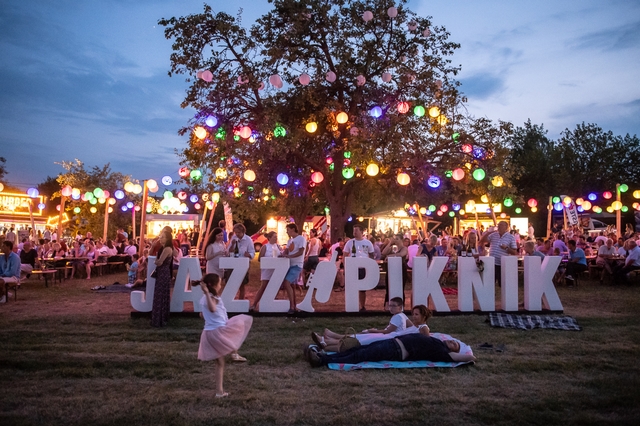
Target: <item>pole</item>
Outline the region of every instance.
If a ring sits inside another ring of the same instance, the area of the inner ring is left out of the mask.
[[[62,242],[62,225],[64,210],[66,198],[65,196],[61,194],[60,210],[59,214],[58,231],[58,237],[57,235],[58,242]]]
[[[216,202],[212,201],[210,202],[213,204],[206,231],[206,238],[204,239],[204,243],[205,245],[208,240],[210,235],[210,231],[212,224],[215,210],[217,205]],[[205,247],[204,248],[203,246],[203,252]]]
[[[549,200],[547,208],[548,208],[548,212],[547,229],[546,239],[549,239],[551,235],[551,231],[552,223],[551,225],[552,219],[552,214],[553,208],[552,201],[552,197],[549,197]]]
[[[204,204],[204,209],[203,214],[199,228],[199,236],[196,244],[196,248],[199,255],[200,246],[202,242],[202,240],[204,236],[204,232],[205,220],[208,207],[207,208],[208,204],[206,201]],[[210,213],[213,214],[213,212]]]
[[[135,242],[136,236],[136,231],[135,212],[135,205],[132,209],[132,237]]]
[[[109,212],[110,203],[108,198],[105,202],[105,214],[104,218],[103,237],[103,241],[107,241],[108,228]]]
[[[141,256],[145,246],[145,236],[146,214],[148,198],[148,190],[147,183],[146,179],[143,183],[143,194],[141,210],[141,216],[140,233],[139,231],[140,237],[140,241],[138,251],[138,255]]]
[[[36,240],[36,236],[35,223],[33,215],[33,200],[32,198],[28,204],[30,218],[32,227],[31,228],[33,233],[32,237],[30,234],[29,238],[30,237],[29,239],[34,241]]]
[[[622,236],[621,227],[621,211],[620,209],[616,209],[616,230],[617,238],[619,238]],[[616,184],[616,201],[620,202],[621,200],[620,184]]]

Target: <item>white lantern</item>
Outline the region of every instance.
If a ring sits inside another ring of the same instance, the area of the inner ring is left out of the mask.
[[[386,83],[390,82],[392,78],[392,77],[391,73],[387,72],[384,72],[382,75],[382,80]]]
[[[360,86],[364,85],[366,81],[366,78],[364,76],[360,75],[358,75],[356,79],[357,81],[357,85]]]
[[[332,83],[333,82],[336,80],[336,75],[334,72],[330,71],[326,73],[326,79],[327,81]]]
[[[373,13],[370,11],[365,11],[362,17],[365,22],[367,22],[373,19]]]
[[[310,77],[308,74],[304,73],[299,77],[299,83],[305,86],[309,84],[310,82]]]
[[[393,7],[390,7],[387,11],[388,16],[393,19],[394,18],[397,16],[398,12],[397,8]]]
[[[211,82],[213,78],[213,74],[209,70],[205,70],[204,72],[203,70],[201,77],[204,81],[209,82]]]

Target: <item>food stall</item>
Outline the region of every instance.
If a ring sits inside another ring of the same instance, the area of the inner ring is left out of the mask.
[[[200,219],[200,215],[196,214],[148,214],[146,217],[146,230],[145,237],[149,238],[153,238],[157,237],[165,226],[168,226],[172,228],[174,235],[178,232],[182,231],[183,229],[187,231],[196,229],[199,224]]]

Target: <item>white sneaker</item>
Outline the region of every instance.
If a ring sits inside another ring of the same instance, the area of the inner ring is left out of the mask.
[[[126,286],[124,287],[131,288],[133,287],[133,284],[128,283],[124,285]]]
[[[572,281],[575,279],[570,275],[566,275],[565,278],[566,280],[570,280]]]
[[[0,304],[5,303],[6,303],[6,296],[3,295],[0,299]]]

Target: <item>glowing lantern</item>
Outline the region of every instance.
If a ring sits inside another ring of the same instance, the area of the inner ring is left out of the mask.
[[[538,210],[539,209],[535,206],[533,207],[531,207],[531,211],[532,213],[536,213]]]
[[[239,135],[244,139],[248,139],[251,135],[252,131],[250,127],[248,126],[243,126],[240,130]]]
[[[445,172],[445,177],[447,178],[451,178],[453,174],[452,170],[448,170],[446,171]]]
[[[575,204],[579,206],[581,206],[583,204],[584,200],[583,198],[578,198],[575,200]]]
[[[345,179],[352,179],[355,174],[355,172],[353,168],[348,167],[343,169],[342,174]]]
[[[465,176],[465,174],[464,170],[460,168],[457,168],[453,170],[453,172],[452,176],[454,180],[458,181],[462,180]]]
[[[387,11],[388,16],[393,19],[394,18],[397,16],[398,12],[397,8],[396,8],[392,6]]]
[[[473,149],[472,145],[468,144],[463,144],[461,148],[462,152],[467,153],[465,154],[470,154],[473,150]]]
[[[81,209],[80,207],[75,207],[73,210],[73,212],[77,214],[80,213]]]
[[[317,171],[311,174],[311,181],[317,184],[321,183],[324,179],[324,177],[322,173]]]
[[[367,175],[372,176],[372,177],[377,175],[379,172],[379,167],[378,165],[374,163],[370,163],[366,168],[366,171]]]
[[[397,106],[397,108],[398,112],[404,114],[408,112],[409,110],[409,104],[406,102],[399,102]]]
[[[179,169],[178,174],[182,177],[186,177],[190,174],[190,170],[186,167],[183,167]]]
[[[591,201],[595,201],[597,199],[597,195],[595,193],[591,193],[588,195],[588,199]]]
[[[439,210],[435,213],[439,216],[443,216],[444,213],[440,210]]]
[[[419,106],[414,107],[414,115],[418,116],[419,117],[423,117],[425,114],[425,109],[423,106],[417,105]]]
[[[584,210],[590,210],[592,206],[591,202],[589,201],[584,201],[581,206]]]
[[[177,195],[180,200],[185,200],[187,197],[187,193],[184,191],[179,191]]]
[[[205,124],[210,127],[214,127],[217,125],[218,121],[216,117],[211,115],[209,115],[205,120]]]
[[[207,132],[205,128],[200,126],[196,126],[194,129],[194,134],[197,138],[201,140],[207,137]]]
[[[538,203],[536,199],[532,198],[528,200],[528,206],[532,208],[537,207]]]
[[[91,213],[95,213],[97,212],[97,208],[95,207],[91,207],[90,210]]]
[[[439,116],[440,115],[440,111],[439,108],[434,106],[434,107],[429,108],[429,116],[433,118],[435,118]]]
[[[432,188],[437,188],[440,186],[441,182],[440,178],[436,176],[430,176],[427,181],[428,186]]]
[[[300,84],[304,86],[308,85],[310,82],[310,77],[308,74],[304,73],[301,76],[300,74],[299,80]]]
[[[444,115],[440,115],[437,119],[438,124],[440,124],[442,126],[446,125],[448,121],[448,120]]]
[[[226,169],[222,168],[218,168],[215,173],[216,178],[221,179],[226,179],[227,177],[227,173]]]
[[[480,181],[484,179],[485,177],[485,172],[483,169],[479,168],[473,171],[473,178],[478,181]]]
[[[521,207],[520,209],[519,207],[515,209],[515,213],[518,214],[520,214],[522,212]]]
[[[493,186],[498,187],[499,187],[503,186],[504,182],[503,178],[500,176],[495,176],[492,180],[492,182]]]
[[[397,175],[397,181],[399,185],[405,186],[409,184],[410,182],[410,178],[408,174],[402,172]]]
[[[148,181],[147,179],[147,188],[152,191],[159,188],[158,187],[157,181],[153,179],[149,179]]]
[[[483,194],[480,198],[483,203],[488,203],[489,201],[488,196],[485,194]]]
[[[61,193],[63,196],[68,197],[71,195],[72,191],[72,187],[68,185],[67,185],[62,188]]]
[[[510,198],[505,198],[503,202],[503,203],[505,207],[509,207],[513,206],[514,203],[512,199]]]
[[[382,111],[381,107],[377,106],[374,106],[369,112],[370,115],[375,118],[378,118],[382,116]]]
[[[362,19],[366,22],[367,22],[373,19],[373,13],[370,11],[365,11],[362,16]]]
[[[602,212],[602,208],[598,206],[594,206],[596,207],[593,207],[593,211],[598,214]]]
[[[609,213],[613,213],[614,211],[613,207],[612,206],[608,206],[606,209],[607,212]]]
[[[97,198],[102,198],[104,197],[103,190],[100,188],[95,188],[93,191],[93,195]]]
[[[330,71],[328,73],[327,71],[326,77],[325,77],[328,82],[334,82],[336,79],[336,75],[334,72]]]
[[[565,206],[567,206],[571,205],[572,201],[572,199],[571,198],[567,196],[568,197],[564,197],[562,201]]]
[[[130,209],[132,209],[134,207],[134,203],[130,201],[126,203],[126,207]]]
[[[428,209],[431,213],[432,212],[436,210],[436,206],[432,204],[432,206],[431,204],[428,208]]]
[[[504,212],[500,214],[500,218],[506,218],[506,212],[505,214]]]
[[[274,130],[274,136],[277,137],[282,137],[286,136],[286,130],[284,127],[280,126],[276,126]]]
[[[38,197],[39,196],[39,192],[38,189],[34,188],[29,188],[26,192],[29,197],[34,198]]]
[[[448,211],[448,206],[445,204],[444,204],[440,206],[440,210],[444,212]]]
[[[318,127],[316,122],[310,122],[306,124],[305,128],[308,133],[315,133]]]
[[[141,193],[143,189],[141,185],[139,184],[135,184],[132,192],[135,194],[139,194]],[[114,199],[113,199],[114,201],[116,200]]]
[[[612,198],[612,193],[608,191],[606,191],[603,193],[603,197],[606,199],[608,199]]]
[[[162,185],[168,186],[172,184],[173,182],[172,178],[171,177],[167,175],[167,176],[162,177],[161,182],[164,184]]]
[[[634,198],[639,199],[640,199],[640,190],[635,190],[632,194]]]
[[[557,211],[562,211],[563,207],[562,203],[557,202],[557,203],[554,204],[554,209]]]
[[[217,193],[213,193],[211,197],[211,201],[214,203],[218,203],[220,200],[220,194],[216,192]]]
[[[1,182],[0,185],[0,192],[4,190],[4,186]]]
[[[201,204],[196,202],[194,205],[194,208],[198,210],[200,210],[202,208]]]
[[[73,188],[71,194],[72,197],[75,197],[75,199],[78,199],[81,193],[79,188]]]
[[[427,210],[425,207],[421,207],[419,210],[419,213],[423,215],[426,214]]]
[[[640,203],[635,202],[635,203],[632,204],[632,207],[637,210],[638,209],[640,208]]]
[[[43,203],[39,203],[38,206],[37,206],[39,210],[42,210],[47,206]]]
[[[84,195],[85,200],[90,200],[94,198],[95,198],[93,193],[91,192],[86,192]]]
[[[345,112],[341,112],[337,114],[336,118],[336,122],[340,124],[343,124],[347,122],[348,120],[348,116]]]
[[[246,170],[243,175],[245,180],[251,182],[255,181],[256,177],[256,175],[254,171],[252,170]]]
[[[552,198],[552,202],[555,203],[553,204],[560,203],[561,200],[560,199],[558,196],[556,196]]]
[[[618,188],[621,193],[627,192],[629,188],[627,184],[621,184]]]
[[[611,206],[616,211],[621,209],[622,207],[622,203],[619,201],[614,201]]]
[[[461,215],[465,215],[466,213],[467,212],[463,209],[461,209],[460,211],[459,209],[459,214]]]
[[[628,211],[628,207],[626,206],[622,206],[621,209],[621,211],[626,213]]]
[[[276,179],[279,184],[281,185],[285,185],[289,182],[289,178],[286,174],[282,173],[278,174]]]

